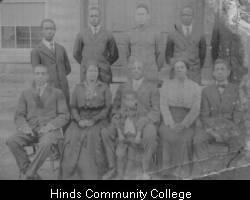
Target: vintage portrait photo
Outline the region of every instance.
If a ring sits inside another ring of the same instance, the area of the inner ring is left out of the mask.
[[[1,0],[0,5],[0,180],[150,180],[243,179],[250,180],[250,0]],[[169,189],[166,194],[173,195]],[[142,194],[137,191],[136,195]]]

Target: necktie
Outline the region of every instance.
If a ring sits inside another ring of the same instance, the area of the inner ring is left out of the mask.
[[[38,87],[37,89],[37,93],[39,96],[40,98],[41,96],[41,87]]]
[[[94,28],[94,33],[96,36],[97,30],[97,28]]]
[[[217,87],[221,95],[223,93],[226,87],[226,84],[219,84],[221,85],[217,85]]]
[[[37,106],[39,108],[44,108],[44,105],[41,98],[41,93],[40,95],[41,91],[41,89],[42,88],[38,87],[36,93],[38,94],[34,94],[34,98]]]
[[[54,51],[54,45],[52,41],[50,44],[50,48],[53,53]]]
[[[188,26],[186,28],[186,36],[189,36],[190,34],[190,30]]]

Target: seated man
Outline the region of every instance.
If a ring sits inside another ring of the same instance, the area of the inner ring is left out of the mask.
[[[139,107],[138,110],[138,116],[141,117],[137,120],[136,127],[144,127],[141,131],[141,137],[138,141],[141,139],[141,143],[144,150],[142,157],[143,177],[145,179],[149,179],[150,165],[152,157],[155,152],[157,145],[157,131],[156,124],[160,121],[159,96],[159,92],[156,84],[151,81],[146,80],[144,77],[144,62],[135,61],[129,68],[130,75],[128,76],[132,78],[132,80],[130,79],[119,87],[114,100],[112,111],[112,116],[114,116],[119,112],[124,100],[123,95],[129,90],[134,91],[137,97]],[[104,175],[103,179],[107,179],[112,177],[116,171],[116,161],[115,155],[116,147],[116,143],[118,136],[117,132],[114,126],[110,126],[102,131],[102,137],[104,145],[108,160],[109,167],[110,169],[106,175]]]
[[[201,120],[205,129],[203,134],[199,133],[196,135],[195,144],[198,145],[198,158],[200,155],[206,156],[205,159],[212,158],[218,159],[216,163],[216,171],[218,168],[217,164],[223,168],[229,167],[238,155],[240,151],[243,146],[242,139],[242,135],[240,130],[239,125],[241,121],[241,114],[239,104],[239,90],[237,86],[228,82],[228,78],[230,74],[230,70],[229,65],[226,61],[219,59],[215,61],[215,64],[213,73],[216,83],[204,89],[202,94],[201,113]],[[220,147],[224,147],[223,146],[227,148],[226,152]],[[204,159],[204,156],[203,158],[199,157],[200,160]]]
[[[51,87],[48,83],[49,77],[48,70],[45,66],[39,65],[34,68],[34,81],[31,88],[23,91],[21,95],[15,115],[15,122],[17,129],[17,134],[13,135],[7,140],[7,144],[14,156],[16,160],[21,173],[21,179],[36,179],[39,177],[36,171],[40,168],[51,152],[52,148],[62,136],[61,128],[67,124],[70,117],[65,98],[61,90]],[[32,162],[30,160],[24,148],[26,146],[30,146],[35,144],[38,143],[38,148]]]

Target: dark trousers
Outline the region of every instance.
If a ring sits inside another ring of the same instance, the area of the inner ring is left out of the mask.
[[[57,144],[59,133],[56,133],[60,131],[54,131],[56,132],[52,132],[42,135],[38,136],[34,136],[28,135],[21,133],[16,134],[10,137],[7,141],[7,145],[14,156],[16,160],[18,166],[21,172],[25,174],[29,177],[33,177],[37,172],[37,171],[43,164],[50,154],[53,146]],[[38,148],[34,157],[33,161],[31,162],[27,153],[24,147],[31,146],[35,144],[37,144]]]
[[[152,161],[152,159],[157,147],[157,130],[155,126],[155,125],[148,123],[144,128],[142,132],[142,143],[144,150],[144,152],[142,158],[142,163],[144,172],[150,172],[150,165]],[[116,166],[116,156],[117,140],[118,136],[115,128],[112,125],[107,128],[102,130],[102,140],[104,144],[104,147],[106,154],[108,160],[109,168],[115,168]]]

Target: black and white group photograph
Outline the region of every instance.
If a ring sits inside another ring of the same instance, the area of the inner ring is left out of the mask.
[[[0,180],[183,180],[250,180],[250,0],[0,0]]]

